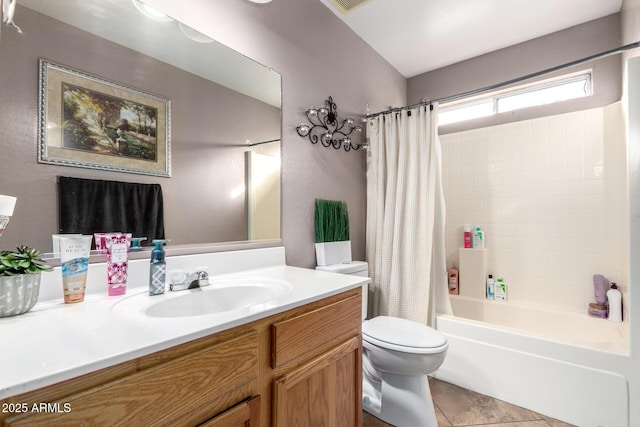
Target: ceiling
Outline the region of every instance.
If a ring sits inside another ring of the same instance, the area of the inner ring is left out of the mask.
[[[386,60],[407,78],[545,35],[621,11],[622,0],[372,0],[346,14],[341,13],[329,0],[320,0]]]

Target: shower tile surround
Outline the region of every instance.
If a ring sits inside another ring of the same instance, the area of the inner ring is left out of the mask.
[[[586,313],[588,303],[593,301],[592,274],[599,273],[621,285],[625,305],[628,288],[625,274],[627,263],[625,255],[628,239],[625,215],[627,211],[626,186],[626,152],[620,102],[609,106],[444,135],[440,136],[443,156],[443,182],[447,213],[446,238],[447,264],[459,263],[458,250],[462,245],[463,223],[482,227],[485,232],[488,251],[488,271],[507,282],[509,300],[527,304],[537,304],[562,310]]]

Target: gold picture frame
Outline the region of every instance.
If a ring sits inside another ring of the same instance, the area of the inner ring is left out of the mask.
[[[39,60],[39,78],[38,115],[39,137],[38,162],[42,163],[166,177],[171,177],[170,140],[170,100],[156,95],[42,59]]]

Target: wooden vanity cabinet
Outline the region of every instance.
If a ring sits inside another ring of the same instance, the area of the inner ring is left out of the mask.
[[[169,361],[162,361],[174,355],[168,354],[152,355],[138,360],[135,370],[119,377],[110,369],[61,383],[12,400],[18,403],[28,402],[28,411],[3,420],[5,426],[73,426],[152,426],[156,425],[193,426],[209,420],[221,412],[243,400],[258,394],[258,336],[253,330],[249,333],[178,356]],[[40,403],[53,403],[52,408],[42,408],[44,412],[38,412]],[[122,366],[126,373],[128,367]]]
[[[362,413],[361,404],[361,365],[362,361],[360,329],[361,325],[361,298],[356,295],[289,319],[272,324],[273,338],[272,366],[277,372],[274,382],[273,417],[275,426],[280,427],[289,425],[302,426],[360,426]]]
[[[155,426],[255,427],[320,425],[328,427],[361,426],[361,351],[360,288],[358,288],[235,328],[46,387],[0,401],[20,410],[12,413],[0,412],[0,426]]]

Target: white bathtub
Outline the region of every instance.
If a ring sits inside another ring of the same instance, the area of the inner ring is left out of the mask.
[[[585,314],[560,312],[510,302],[487,301],[461,296],[451,296],[454,315],[437,315],[437,329],[448,338],[450,346],[444,363],[434,376],[443,380],[532,410],[581,427],[628,427],[629,409],[627,380],[620,374],[630,363],[626,325],[589,317]]]

